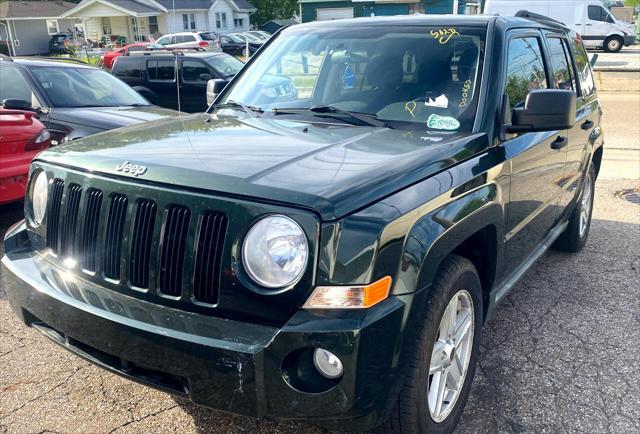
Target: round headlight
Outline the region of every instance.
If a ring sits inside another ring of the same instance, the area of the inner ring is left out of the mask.
[[[248,233],[245,239],[242,251],[242,256],[244,267],[249,276],[259,285],[269,288],[281,288],[297,281],[304,272],[308,258],[308,245],[306,237],[300,226],[290,218],[280,215],[265,217],[255,224]]]
[[[48,189],[46,172],[40,171],[36,176],[34,181],[31,183],[30,196],[32,212],[32,219],[34,224],[38,226],[42,223],[46,210]]]

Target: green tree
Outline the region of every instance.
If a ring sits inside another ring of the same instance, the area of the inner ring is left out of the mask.
[[[297,0],[251,0],[251,3],[257,8],[256,12],[252,14],[251,19],[252,23],[260,26],[273,19],[290,19],[295,15],[298,10],[298,4]]]

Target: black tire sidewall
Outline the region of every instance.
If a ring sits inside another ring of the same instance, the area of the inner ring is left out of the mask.
[[[623,43],[618,37],[610,37],[605,40],[604,45],[604,51],[606,52],[613,53],[618,52],[622,49]],[[614,40],[618,41],[619,47],[616,49],[610,49],[609,47],[609,43]]]
[[[417,355],[420,359],[418,366],[418,388],[415,395],[417,399],[416,404],[419,432],[448,433],[454,430],[463,412],[471,387],[479,351],[483,314],[481,285],[476,271],[471,262],[463,258],[453,256],[457,273],[453,276],[448,275],[437,283],[432,289],[435,293],[435,297],[430,297],[428,302],[434,305],[426,307],[435,314],[429,317],[423,331],[420,347]],[[428,394],[429,370],[432,351],[440,321],[449,302],[456,293],[464,288],[471,296],[474,308],[474,328],[473,345],[468,369],[465,377],[465,381],[454,408],[444,421],[437,423],[430,417],[427,398]]]

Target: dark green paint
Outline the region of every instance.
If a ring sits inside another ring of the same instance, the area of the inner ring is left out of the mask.
[[[94,136],[41,154],[34,165],[72,182],[97,186],[106,192],[121,191],[132,197],[154,197],[161,209],[170,202],[186,205],[196,212],[209,208],[226,212],[231,222],[225,245],[220,304],[214,307],[198,306],[132,291],[126,282],[107,284],[97,277],[74,272],[62,275],[59,260],[40,255],[46,223],[36,229],[24,224],[13,227],[6,236],[3,263],[12,306],[26,323],[57,330],[85,344],[61,344],[85,357],[93,348],[93,361],[131,379],[186,395],[196,403],[240,414],[278,419],[303,418],[337,429],[370,429],[386,417],[402,384],[429,289],[441,260],[478,234],[484,235],[481,253],[487,261],[482,268],[487,315],[562,228],[576,200],[585,168],[602,142],[599,103],[595,94],[579,100],[575,131],[531,133],[499,141],[506,39],[521,32],[541,32],[536,23],[514,18],[478,17],[439,18],[427,17],[375,19],[376,25],[423,24],[474,25],[487,27],[487,40],[477,121],[472,134],[446,136],[436,145],[420,140],[420,132],[298,122],[262,117],[199,115],[131,127]],[[245,275],[238,257],[239,246],[252,221],[271,213],[286,213],[301,224],[311,245],[310,265],[301,281],[281,294],[261,295]],[[384,276],[393,276],[392,296],[370,309],[347,311],[306,311],[299,308],[316,285],[367,284]],[[338,354],[345,365],[345,377],[331,384],[314,378],[303,384],[300,379],[311,372],[305,353],[320,345]],[[150,382],[105,354],[157,370],[171,382]],[[124,161],[148,166],[142,176],[125,176],[114,169]],[[565,132],[573,143],[562,151],[551,151],[548,140]],[[580,130],[580,124],[589,118],[597,126],[591,131]],[[189,386],[181,392],[170,387],[179,378]],[[345,25],[340,23],[313,23],[308,28]],[[161,231],[159,220],[155,229],[155,244]],[[331,156],[340,156],[340,164],[331,163]]]

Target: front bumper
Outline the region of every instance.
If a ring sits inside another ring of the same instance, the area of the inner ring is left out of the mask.
[[[308,420],[335,429],[369,429],[381,422],[393,404],[401,383],[401,367],[397,364],[405,304],[397,298],[391,298],[369,310],[316,313],[300,310],[281,328],[236,321],[168,308],[112,291],[80,279],[67,270],[54,265],[30,247],[24,223],[10,229],[5,240],[6,256],[2,258],[2,271],[6,280],[8,297],[13,309],[25,324],[34,326],[63,347],[115,373],[156,388],[185,397],[198,404],[233,413],[260,418]],[[310,368],[305,358],[309,348],[323,347],[337,354],[344,364],[344,377],[330,387],[320,384],[321,391],[300,390],[292,386],[306,385],[305,371]]]
[[[623,38],[623,45],[626,46],[634,45],[636,42],[636,35],[632,34],[630,35],[624,35]]]

